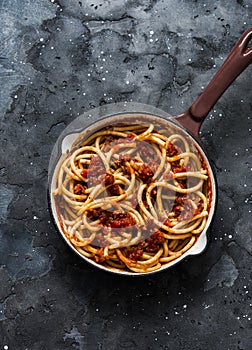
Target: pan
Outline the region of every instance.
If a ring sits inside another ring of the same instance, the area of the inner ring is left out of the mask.
[[[177,116],[171,116],[167,113],[154,107],[137,103],[121,103],[106,105],[83,114],[66,127],[56,142],[51,155],[49,166],[49,202],[52,216],[58,231],[69,247],[84,260],[103,270],[128,276],[146,275],[170,268],[187,257],[202,253],[207,246],[207,232],[214,215],[217,198],[217,186],[213,170],[199,137],[200,127],[213,106],[238,75],[252,62],[252,49],[248,47],[252,34],[252,26],[242,35],[221,67],[204,91],[184,113]]]

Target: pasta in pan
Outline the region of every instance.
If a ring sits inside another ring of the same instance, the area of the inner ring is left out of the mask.
[[[165,264],[177,259],[192,247],[205,227],[209,212],[209,176],[207,168],[201,158],[199,151],[191,145],[187,138],[181,133],[151,124],[135,125],[118,124],[106,127],[75,143],[58,170],[56,185],[53,194],[61,227],[67,239],[78,252],[88,259],[112,269],[142,273],[158,270]]]

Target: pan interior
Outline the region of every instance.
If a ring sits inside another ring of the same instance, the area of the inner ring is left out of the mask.
[[[80,255],[90,262],[103,268],[126,273],[146,273],[156,271],[173,264],[192,251],[205,233],[212,217],[215,198],[215,188],[212,170],[202,149],[186,131],[172,121],[156,116],[138,113],[123,113],[105,118],[83,130],[66,136],[61,143],[61,156],[54,169],[51,186],[51,200],[53,212],[58,228],[69,245]]]

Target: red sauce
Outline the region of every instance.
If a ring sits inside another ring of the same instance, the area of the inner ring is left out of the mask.
[[[105,185],[106,187],[113,184],[114,182],[114,175],[107,173],[105,175]]]
[[[74,194],[78,195],[82,195],[85,194],[86,186],[83,185],[79,183],[77,183],[74,187]]]
[[[115,184],[110,186],[109,185],[108,190],[109,194],[112,196],[120,195],[122,192],[121,187],[117,184]]]
[[[107,226],[113,228],[124,228],[134,226],[136,223],[133,217],[128,213],[120,213],[107,211],[99,208],[97,209],[92,209],[87,211],[87,215],[91,220],[95,220],[99,219],[102,225]]]
[[[143,254],[143,249],[141,249],[136,246],[137,247],[130,247],[125,249],[124,252],[126,257],[131,260],[136,261],[140,260],[140,259]]]
[[[172,142],[169,142],[167,147],[166,154],[168,157],[172,157],[177,155],[178,153],[179,155],[179,151],[177,147],[175,146],[174,146]]]
[[[186,172],[187,170],[188,169],[184,166],[178,166],[180,167],[175,167],[173,170],[173,172],[174,174],[182,172]]]
[[[110,223],[111,227],[114,228],[122,228],[131,226],[135,225],[135,221],[131,215],[127,213],[123,213],[121,214],[116,214],[116,217],[111,220]]]
[[[81,173],[81,176],[86,179],[88,175],[88,170],[87,169],[83,169]]]
[[[152,170],[148,165],[144,164],[142,164],[138,169],[138,173],[139,177],[144,183],[148,181],[152,178],[154,174]]]

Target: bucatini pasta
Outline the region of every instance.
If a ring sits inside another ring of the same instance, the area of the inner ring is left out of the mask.
[[[81,255],[109,268],[139,273],[150,272],[160,269],[162,265],[180,257],[193,245],[206,226],[209,210],[209,174],[199,152],[182,133],[175,132],[162,126],[158,127],[152,124],[142,125],[138,124],[132,125],[119,124],[109,126],[97,131],[74,145],[61,165],[57,174],[56,188],[53,192],[59,221],[66,238]]]

